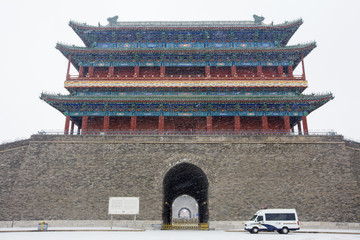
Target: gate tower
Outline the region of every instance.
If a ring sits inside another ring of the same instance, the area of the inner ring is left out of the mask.
[[[68,60],[65,88],[71,93],[67,95],[42,93],[41,98],[66,116],[64,134],[73,134],[75,124],[78,128],[78,134],[116,134],[125,132],[138,133],[142,132],[207,134],[218,133],[290,133],[297,125],[299,134],[308,134],[307,115],[333,98],[332,94],[314,95],[301,94],[308,86],[305,74],[304,59],[316,46],[315,42],[290,46],[286,44],[303,22],[298,20],[275,25],[263,23],[263,17],[254,16],[254,21],[230,21],[138,22],[117,22],[117,17],[109,18],[107,26],[92,26],[71,21],[69,25],[83,41],[85,48],[57,43],[56,47]],[[294,75],[293,70],[301,64],[303,75]],[[71,63],[78,71],[78,75],[70,75]]]

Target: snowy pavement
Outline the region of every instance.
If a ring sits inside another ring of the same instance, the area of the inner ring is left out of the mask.
[[[117,240],[121,239],[132,240],[182,240],[186,239],[207,240],[261,240],[280,240],[284,239],[299,240],[360,240],[360,231],[353,231],[358,232],[357,234],[343,233],[332,233],[328,234],[320,233],[313,233],[291,232],[287,235],[283,235],[276,233],[260,233],[255,235],[244,232],[207,231],[146,231],[131,232],[127,231],[70,231],[66,232],[64,231],[32,232],[0,232],[0,239],[3,240],[99,240],[97,239],[106,240]]]

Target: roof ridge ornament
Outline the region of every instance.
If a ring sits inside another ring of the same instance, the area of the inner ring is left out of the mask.
[[[117,16],[107,18],[108,23],[109,22],[108,26],[116,26],[117,24],[118,16],[116,15]]]
[[[261,25],[265,18],[263,16],[259,16],[255,14],[253,16],[255,24],[257,25]]]

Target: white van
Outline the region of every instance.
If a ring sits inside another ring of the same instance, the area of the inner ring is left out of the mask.
[[[282,234],[287,234],[291,230],[300,230],[300,225],[298,219],[297,214],[295,209],[263,209],[256,212],[254,216],[249,221],[245,223],[245,229],[251,233],[257,233],[260,231],[277,231]]]

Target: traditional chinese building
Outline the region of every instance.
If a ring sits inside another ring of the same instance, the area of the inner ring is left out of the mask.
[[[262,24],[263,18],[254,16],[254,21],[238,22],[117,22],[117,18],[110,18],[107,26],[92,26],[70,22],[71,26],[84,42],[85,48],[58,44],[57,47],[69,61],[65,85],[70,94],[66,95],[41,94],[41,98],[66,115],[65,135],[53,135],[42,132],[32,135],[30,139],[7,144],[0,144],[0,226],[33,226],[35,218],[50,221],[53,227],[75,226],[104,227],[112,217],[108,215],[110,197],[137,197],[141,200],[136,223],[131,216],[118,215],[114,226],[137,228],[158,229],[162,223],[162,229],[242,229],[244,221],[262,207],[277,208],[296,208],[303,227],[326,222],[326,227],[350,227],[359,222],[359,173],[360,143],[346,140],[333,132],[308,136],[307,115],[333,98],[332,94],[318,95],[301,94],[307,87],[303,59],[316,47],[315,43],[287,46],[288,41],[301,24],[302,20],[276,25]],[[70,74],[71,63],[78,71],[76,77]],[[76,124],[81,135],[72,135]],[[252,135],[252,133],[281,133],[276,136],[264,134]],[[297,126],[299,135],[289,134]],[[180,133],[198,134],[185,137]],[[301,74],[293,74],[297,66]]]
[[[56,48],[68,59],[68,66],[65,87],[70,93],[69,95],[53,95],[42,93],[41,98],[66,116],[65,134],[74,133],[74,125],[78,126],[79,133],[144,132],[184,132],[198,133],[227,132],[233,133],[250,132],[291,132],[297,125],[299,133],[308,134],[307,115],[333,98],[332,94],[318,95],[306,95],[301,93],[309,86],[305,74],[304,59],[316,46],[315,42],[288,46],[288,42],[302,23],[302,19],[277,25],[263,23],[263,18],[254,15],[254,21],[200,21],[178,22],[117,22],[117,17],[108,19],[109,25],[91,26],[70,21],[70,26],[82,40],[86,47],[57,44]],[[78,75],[70,75],[71,63],[78,71]],[[302,70],[302,75],[294,75],[293,70],[300,66]]]

